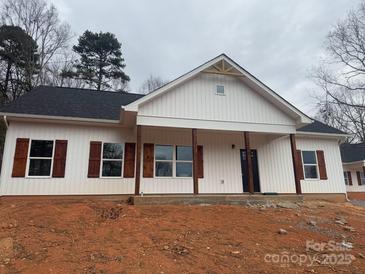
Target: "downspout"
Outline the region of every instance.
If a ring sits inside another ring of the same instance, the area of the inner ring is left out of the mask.
[[[4,115],[3,117],[4,123],[6,127],[7,130],[9,126],[8,120],[7,122],[7,117]],[[2,197],[2,183],[0,179],[0,197]],[[1,170],[1,173],[4,171],[2,170]],[[4,146],[5,148],[5,144],[4,142]],[[4,155],[4,150],[3,153]],[[1,176],[2,174],[0,174]]]
[[[7,116],[3,116],[4,122],[6,126],[6,129],[8,129],[9,123],[8,125]]]

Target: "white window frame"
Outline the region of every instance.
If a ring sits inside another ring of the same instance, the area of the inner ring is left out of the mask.
[[[193,158],[190,162],[190,160],[177,160],[177,147],[191,147],[192,151],[193,154],[193,150],[192,146],[186,145],[175,145],[174,152],[175,150],[175,159],[174,157],[175,163],[175,169],[174,167],[175,177],[178,178],[193,178],[193,176],[178,176],[176,175],[177,167],[177,163],[191,163],[192,167],[192,172],[193,170]]]
[[[302,164],[303,168],[304,180],[317,180],[321,179],[319,177],[319,172],[318,163],[317,154],[315,150],[314,151],[312,150],[302,150],[301,156],[302,158]],[[313,152],[315,156],[316,164],[305,164],[304,161],[303,152]],[[305,166],[316,166],[316,170],[317,176],[316,178],[307,178],[305,172]]]
[[[176,164],[179,163],[184,163],[184,162],[188,163],[192,163],[193,166],[193,161],[179,160],[176,159],[176,148],[179,147],[193,147],[190,145],[181,145],[161,144],[155,144],[154,147],[154,178],[161,179],[165,179],[163,178],[169,179],[173,178],[184,179],[191,179],[194,177],[192,176],[188,177],[182,176],[176,176]],[[156,153],[155,155],[156,150],[156,146],[171,146],[173,150],[172,160],[156,160]],[[157,169],[156,168],[156,162],[171,162],[172,164],[172,176],[157,176],[156,173]]]
[[[216,95],[221,96],[225,96],[226,94],[225,85],[221,84],[216,84],[215,89],[216,87],[215,93]],[[223,88],[223,93],[219,93],[218,90],[218,86],[222,86]]]
[[[125,153],[125,143],[111,142],[102,142],[101,156],[100,159],[101,159],[100,164],[100,172],[99,177],[105,179],[119,179],[123,178],[124,169]],[[123,146],[123,152],[122,159],[104,159],[103,156],[104,148],[104,144],[119,144]],[[106,161],[111,161],[122,162],[121,167],[121,176],[104,176],[102,175],[103,171],[103,162]]]
[[[34,138],[30,138],[29,141],[29,143],[27,155],[26,176],[25,178],[39,178],[39,179],[43,178],[47,179],[48,178],[52,178],[53,168],[54,161],[55,145],[55,139],[50,139]],[[30,157],[30,155],[32,143],[33,139],[35,141],[52,141],[53,143],[52,152],[52,156],[50,157]],[[42,159],[51,160],[50,171],[50,175],[43,175],[45,176],[39,175],[29,175],[30,161],[34,159]]]
[[[344,176],[345,185],[348,186],[349,184],[349,180],[348,171],[345,171],[343,172]]]
[[[174,166],[175,152],[174,145],[168,144],[155,144],[154,147],[154,178],[160,178],[158,179],[165,178],[174,178]],[[172,147],[172,160],[156,160],[156,146],[168,146]],[[165,162],[172,163],[172,176],[157,176],[156,172],[157,172],[156,166],[156,162]]]
[[[360,171],[360,174],[361,186],[365,185],[365,175],[364,171]]]

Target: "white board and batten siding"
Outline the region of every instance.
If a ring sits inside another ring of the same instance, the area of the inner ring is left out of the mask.
[[[1,195],[63,195],[110,194],[134,194],[135,178],[87,178],[90,141],[116,142],[118,143],[135,142],[135,131],[130,129],[90,126],[84,126],[38,123],[31,123],[12,122],[7,132],[0,186]],[[238,132],[231,132],[198,130],[198,144],[203,145],[204,157],[204,178],[199,179],[199,193],[243,193],[240,151],[244,146],[243,134]],[[51,140],[55,139],[68,140],[67,156],[65,174],[65,178],[12,178],[11,175],[16,142],[16,138],[23,138]],[[251,134],[251,147],[257,150],[261,192],[295,193],[294,176],[289,136],[276,134]],[[305,150],[324,150],[328,176],[328,180],[301,180],[303,193],[344,193],[345,189],[338,145],[335,140],[304,138],[297,138],[298,149]],[[146,194],[193,193],[193,183],[192,178],[143,178],[143,161],[141,167],[141,191]],[[142,142],[166,145],[191,145],[191,129],[171,129],[152,127],[144,127],[142,131]]]
[[[328,178],[327,180],[301,180],[302,193],[346,193],[346,189],[344,181],[342,164],[338,140],[334,139],[324,139],[312,137],[311,138],[307,138],[297,138],[297,149],[302,150],[314,151],[319,150],[323,150],[325,158],[327,174]]]
[[[1,195],[60,195],[115,194],[134,193],[134,178],[87,178],[90,145],[90,141],[99,141],[117,143],[134,142],[134,131],[118,128],[101,127],[38,123],[31,123],[11,122],[6,134],[5,147],[3,158],[3,163],[1,177],[0,191]],[[13,157],[17,138],[25,138],[45,140],[68,140],[66,165],[64,178],[12,178]]]
[[[344,163],[343,167],[344,172],[351,172],[352,184],[353,185],[346,185],[347,192],[365,192],[365,182],[363,182],[359,184],[357,173],[358,172],[364,173],[363,172],[364,170],[363,165],[364,167],[364,163],[362,161],[360,162],[345,164]]]
[[[204,73],[200,73],[194,78],[173,88],[169,91],[146,102],[139,106],[137,119],[137,123],[141,125],[162,126],[209,129],[218,130],[228,130],[260,132],[295,133],[295,120],[282,111],[260,95],[241,80],[235,77]],[[216,92],[217,85],[224,85],[225,95],[217,95]]]

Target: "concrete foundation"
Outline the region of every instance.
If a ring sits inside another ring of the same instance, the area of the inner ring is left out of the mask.
[[[303,201],[303,195],[293,195],[287,194],[289,195],[152,195],[136,196],[132,196],[130,200],[131,204],[136,205],[148,205],[175,204],[184,204],[188,205],[201,204],[224,204],[237,205],[260,204],[265,204],[271,201],[276,202],[280,201],[301,202]]]

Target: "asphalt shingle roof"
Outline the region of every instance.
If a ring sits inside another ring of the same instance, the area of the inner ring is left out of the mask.
[[[304,126],[300,128],[296,131],[307,132],[321,133],[334,134],[346,134],[346,133],[333,127],[327,125],[319,121],[315,120],[314,121],[314,122],[305,126]]]
[[[10,104],[0,108],[0,112],[7,113],[27,114],[53,116],[75,117],[82,118],[102,119],[113,120],[119,120],[121,107],[130,103],[142,97],[144,95],[121,92],[100,91],[84,89],[57,87],[45,86],[40,86],[22,96]]]
[[[7,106],[0,108],[0,112],[5,113],[12,113],[51,116],[57,116],[79,118],[105,119],[108,120],[119,120],[121,107],[135,101],[145,95],[121,92],[99,91],[86,89],[45,86],[40,86],[22,96]],[[314,122],[296,130],[300,132],[313,132],[335,134],[344,134],[346,133],[315,120]]]
[[[348,163],[349,162],[353,162],[365,160],[365,143],[352,144],[348,143],[344,143],[340,145],[340,147],[342,162]]]

